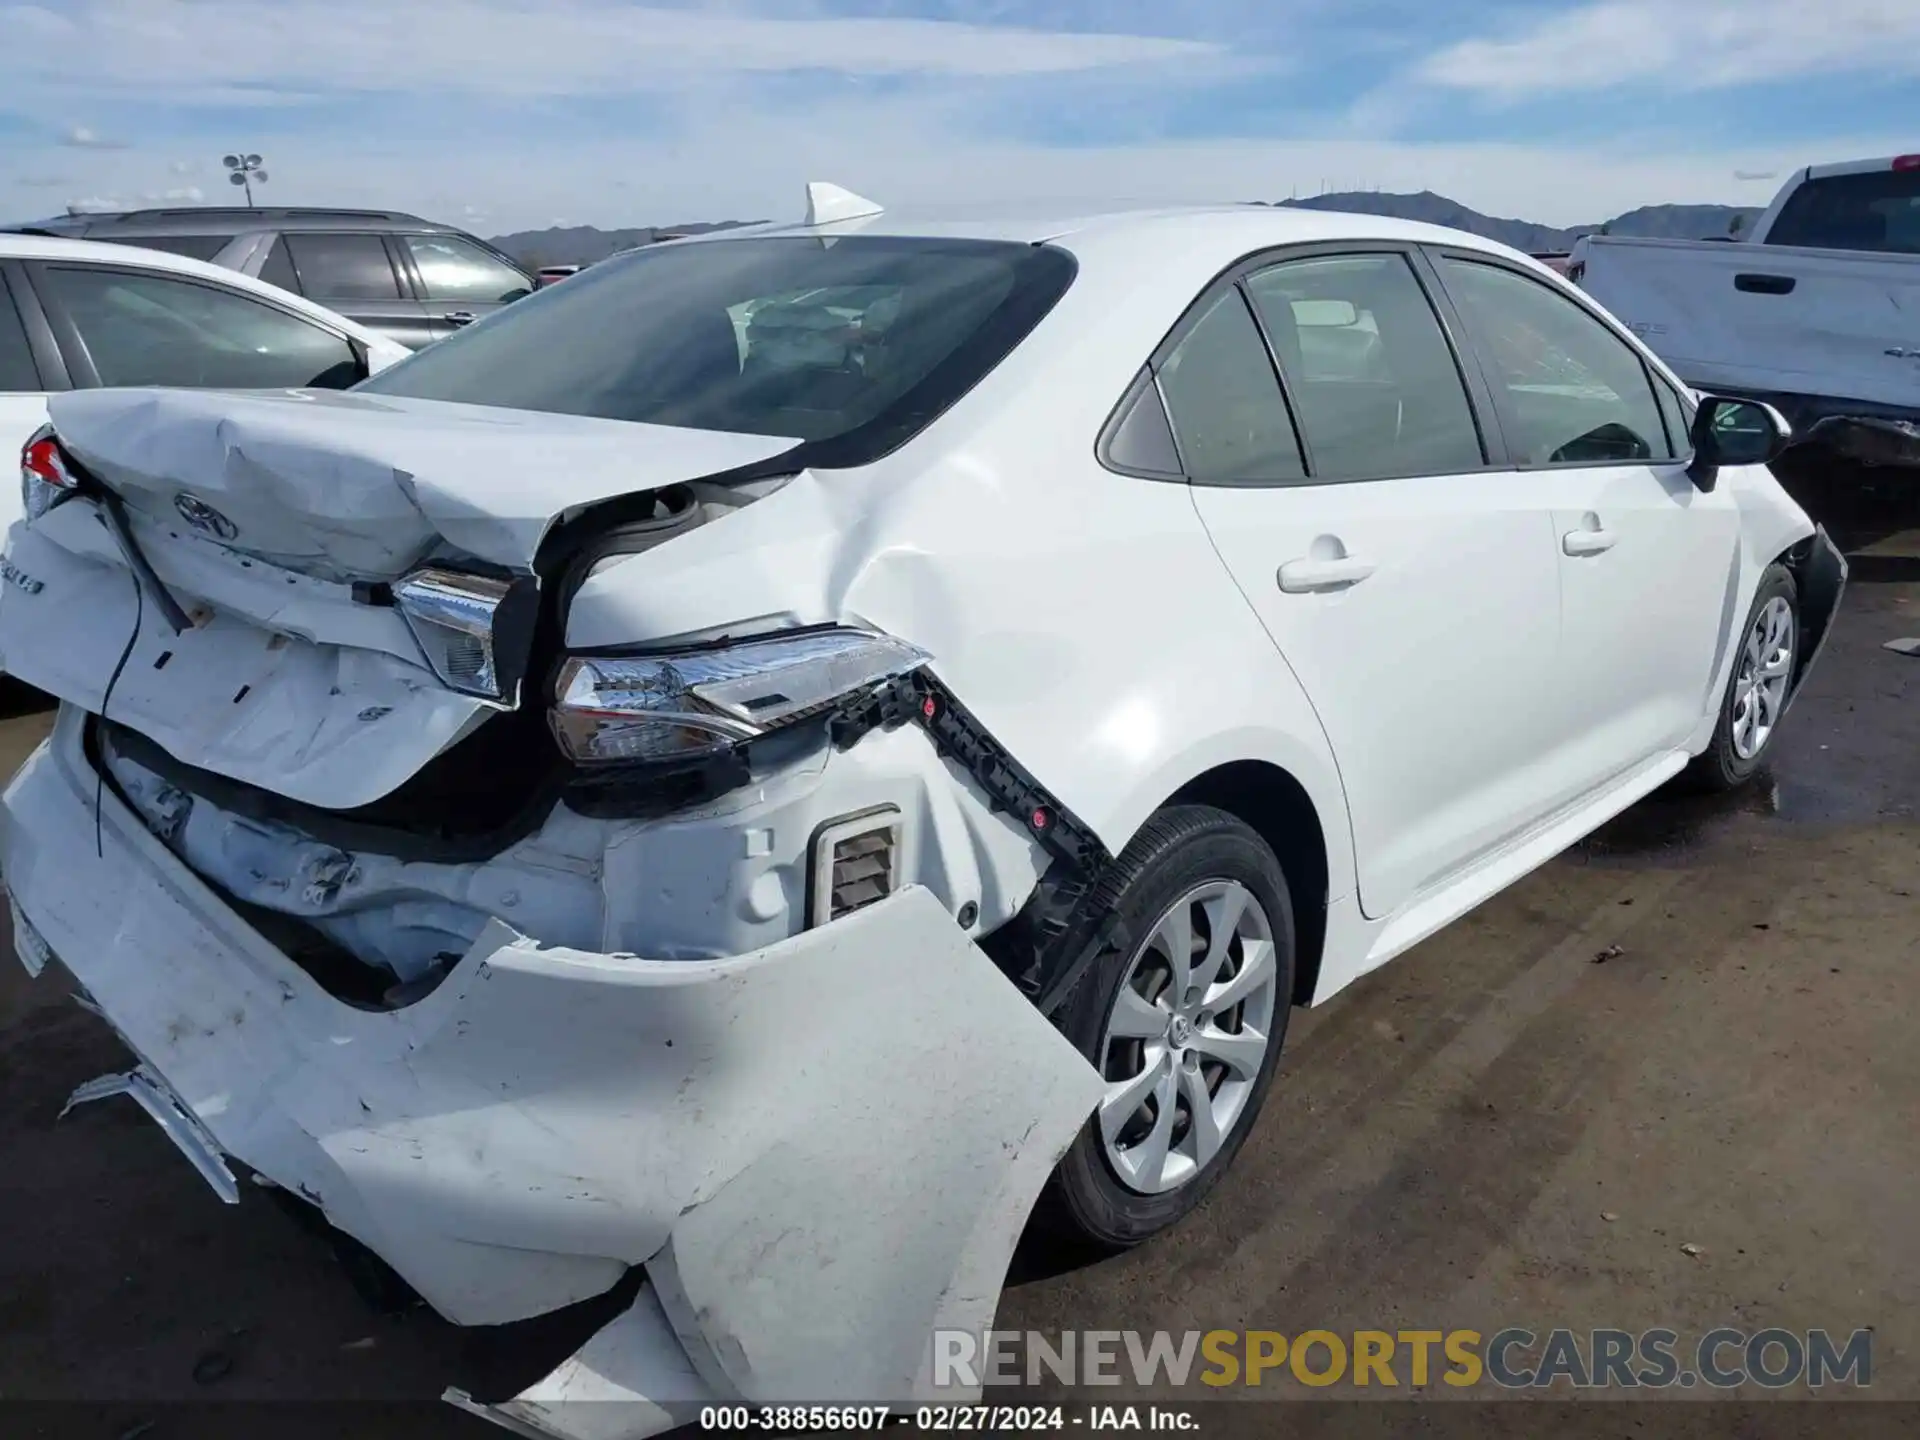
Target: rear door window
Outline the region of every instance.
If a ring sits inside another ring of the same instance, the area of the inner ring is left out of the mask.
[[[424,299],[433,302],[501,303],[524,295],[530,291],[529,278],[478,247],[457,237],[442,235],[409,235],[402,237],[417,269]]]
[[[37,392],[43,388],[23,321],[9,291],[7,278],[0,274],[0,392]]]
[[[1314,478],[1325,483],[1469,472],[1486,463],[1479,432],[1461,373],[1440,322],[1404,253],[1379,253],[1308,258],[1282,263],[1252,275],[1246,283],[1280,363],[1304,435]]]
[[[78,333],[102,385],[241,389],[297,387],[343,388],[359,378],[359,360],[345,338],[250,297],[212,285],[162,275],[93,267],[49,265],[41,273],[42,295],[59,308]]]
[[[301,285],[292,263],[286,237],[282,236],[276,239],[257,277],[264,282],[294,293],[301,293]]]
[[[1890,170],[1824,177],[1804,182],[1790,195],[1766,237],[1766,244],[1887,253],[1920,254],[1920,169]]]
[[[302,293],[324,303],[334,301],[391,301],[403,298],[384,240],[379,235],[357,234],[308,233],[283,236]]]

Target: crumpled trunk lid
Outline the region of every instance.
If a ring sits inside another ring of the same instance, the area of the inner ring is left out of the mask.
[[[782,454],[795,441],[342,393],[127,390],[61,394],[48,407],[62,446],[86,473],[118,494],[138,550],[191,625],[176,634],[138,583],[98,501],[79,496],[9,531],[6,582],[0,585],[0,661],[15,678],[142,733],[180,761],[314,806],[352,810],[390,794],[491,713],[489,702],[449,690],[432,671],[399,610],[369,601],[366,583],[394,580],[423,558],[466,557],[525,573],[550,525],[594,503],[723,474]]]
[[[395,579],[441,542],[475,558],[513,569],[527,569],[549,524],[573,510],[614,496],[648,491],[762,461],[793,447],[793,440],[380,396],[324,391],[218,392],[150,389],[76,392],[55,397],[48,408],[64,449],[137,511],[174,530],[185,528],[246,554],[305,574],[379,581]]]

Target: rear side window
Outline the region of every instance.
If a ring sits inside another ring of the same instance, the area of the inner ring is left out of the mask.
[[[208,388],[344,387],[359,378],[359,361],[344,338],[249,297],[216,287],[155,274],[50,265],[44,272],[44,287],[78,332],[103,385]]]
[[[1448,291],[1489,362],[1514,460],[1521,465],[1602,464],[1671,458],[1673,454],[1647,369],[1636,351],[1581,306],[1542,283],[1494,265],[1441,256],[1437,261]]]
[[[1767,244],[1888,253],[1920,254],[1920,169],[1891,170],[1825,177],[1804,182],[1787,199],[1766,238]]]
[[[435,343],[361,386],[370,392],[796,439],[818,446],[809,464],[861,465],[903,442],[947,408],[1004,358],[1063,293],[1075,270],[1071,256],[1051,247],[1002,242],[848,235],[827,245],[812,237],[773,236],[654,247],[608,260],[501,310],[485,324]]]
[[[283,236],[303,294],[323,302],[343,300],[387,301],[401,299],[399,287],[384,241],[375,235],[313,233]]]
[[[8,281],[0,275],[0,392],[34,392],[43,388],[21,317],[8,289]]]
[[[1186,476],[1198,484],[1262,484],[1298,482],[1306,476],[1301,452],[1269,354],[1240,291],[1232,287],[1216,298],[1160,367],[1158,377]]]
[[[428,301],[497,303],[515,299],[530,292],[528,278],[485,251],[457,237],[441,235],[407,235],[403,238],[416,266],[424,296]]]
[[[1319,257],[1283,263],[1249,277],[1247,285],[1278,358],[1305,438],[1315,480],[1331,482],[1456,473],[1478,469],[1486,462],[1473,411],[1448,339],[1406,256],[1394,253]]]
[[[190,236],[186,234],[128,239],[125,243],[147,249],[165,252],[205,262],[209,262],[232,241],[232,236],[220,235]]]

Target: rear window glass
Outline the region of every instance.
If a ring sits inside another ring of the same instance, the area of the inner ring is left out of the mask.
[[[232,235],[168,235],[126,239],[124,243],[142,248],[169,253],[210,263],[232,240]]]
[[[1805,182],[1789,197],[1766,237],[1769,244],[1920,255],[1920,169],[1831,176]]]
[[[770,436],[832,446],[812,463],[863,464],[908,439],[966,392],[1011,350],[1067,288],[1075,269],[1071,256],[1050,247],[1004,242],[853,236],[835,240],[782,236],[663,246],[612,259],[507,307],[485,324],[439,342],[359,387],[384,394]]]

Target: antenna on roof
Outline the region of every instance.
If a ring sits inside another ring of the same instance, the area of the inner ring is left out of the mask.
[[[883,213],[883,206],[834,184],[816,181],[807,183],[808,206],[805,224],[816,225],[874,216]]]

